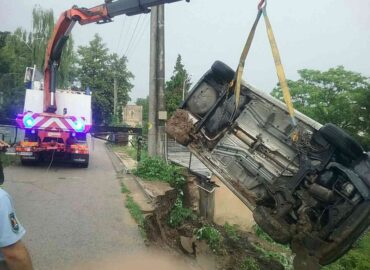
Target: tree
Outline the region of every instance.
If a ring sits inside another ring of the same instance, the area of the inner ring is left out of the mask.
[[[14,119],[18,113],[23,112],[23,107],[25,91],[25,87],[23,83],[25,68],[36,64],[39,70],[43,70],[47,43],[52,33],[54,25],[54,18],[52,10],[44,10],[37,5],[33,10],[33,25],[32,32],[28,32],[18,27],[13,33],[7,32],[0,32],[0,117]],[[73,79],[73,67],[74,63],[73,42],[71,37],[62,56],[62,60],[60,65],[58,87],[65,87],[70,85]]]
[[[113,110],[113,91],[114,77],[117,77],[118,87],[118,108],[122,109],[122,106],[126,105],[129,100],[129,93],[133,87],[130,81],[133,77],[132,73],[127,70],[127,59],[124,57],[119,58],[117,54],[110,54],[100,36],[96,34],[93,40],[89,42],[89,46],[80,46],[78,49],[78,66],[77,73],[83,88],[89,87],[92,91],[92,102],[93,118],[96,124],[111,124],[112,122],[117,124],[118,119],[114,119]]]
[[[39,70],[42,70],[44,66],[45,56],[48,41],[52,34],[54,26],[54,15],[52,9],[45,10],[40,7],[42,6],[37,5],[33,8],[32,15],[33,20],[32,27],[32,33],[30,33],[30,41],[32,50],[32,54],[33,64],[35,64]]]
[[[136,101],[136,105],[141,106],[142,106],[143,110],[142,109],[143,125],[143,134],[147,134],[148,132],[148,124],[149,106],[149,98],[148,96],[145,98],[138,98]]]
[[[296,81],[287,81],[291,91],[293,103],[296,109],[323,124],[331,122],[335,124],[347,131],[368,149],[370,148],[370,82],[368,78],[358,73],[346,70],[342,65],[323,72],[315,70],[305,69],[298,71],[300,78]],[[273,96],[283,100],[280,87],[276,87],[272,92]]]
[[[191,85],[190,78],[188,73],[182,64],[182,60],[181,55],[178,55],[174,69],[173,73],[169,81],[166,82],[165,91],[165,99],[166,109],[169,116],[170,116],[175,112],[177,108],[180,104],[183,98],[183,90],[185,90],[185,96],[188,91]]]
[[[29,37],[30,47],[32,50],[32,64],[36,65],[39,70],[43,70],[44,66],[46,51],[49,39],[51,38],[55,24],[54,21],[54,15],[52,9],[44,10],[38,5],[36,5],[33,10],[32,14],[33,18],[33,27],[32,32]],[[58,87],[65,88],[71,86],[75,73],[75,56],[73,46],[74,43],[71,34],[63,51],[59,68],[58,77]]]
[[[24,94],[24,89],[23,82],[25,67],[30,66],[31,62],[31,56],[27,41],[27,32],[19,28],[13,33],[5,32],[0,33],[1,38],[0,57],[0,106],[0,117],[3,118],[15,119],[16,115],[23,111]]]
[[[113,81],[115,77],[117,81],[117,115],[114,116],[113,122],[116,124],[121,124],[122,120],[122,114],[123,108],[130,100],[129,93],[133,87],[130,81],[134,78],[133,74],[128,70],[127,65],[127,59],[125,56],[119,57],[116,53],[109,55],[109,71]]]

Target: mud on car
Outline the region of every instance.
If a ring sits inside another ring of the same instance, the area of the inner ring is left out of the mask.
[[[364,152],[362,146],[341,129],[331,123],[323,125],[296,111],[297,127],[293,127],[284,103],[244,82],[241,87],[240,101],[237,109],[231,83],[236,75],[233,70],[218,60],[193,88],[179,109],[167,123],[167,133],[180,143],[186,146],[252,210],[256,223],[277,242],[290,245],[295,252],[303,248],[308,255],[316,259],[322,265],[327,265],[345,254],[370,225],[370,154]],[[292,132],[298,132],[298,140],[292,140]]]

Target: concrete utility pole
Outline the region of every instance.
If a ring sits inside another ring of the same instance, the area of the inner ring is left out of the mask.
[[[157,137],[158,115],[158,111],[157,96],[158,98],[157,89],[157,45],[158,23],[158,8],[154,6],[151,10],[150,49],[150,58],[149,91],[149,110],[148,121],[149,119],[148,128],[148,152],[149,156],[157,156]]]
[[[117,82],[117,78],[115,74],[114,79],[114,120],[116,121],[120,119],[117,119],[117,90],[118,92],[117,86],[118,88]]]
[[[159,114],[158,117],[157,144],[157,155],[164,158],[165,153],[164,149],[165,141],[165,121],[167,117],[164,115],[165,109],[165,97],[164,93],[165,81],[165,38],[164,29],[165,25],[164,18],[164,5],[160,5],[162,6],[158,6],[158,57],[157,62],[158,66],[157,73],[158,101],[157,99],[158,109]]]

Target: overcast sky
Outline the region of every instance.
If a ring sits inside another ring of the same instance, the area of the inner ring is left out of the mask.
[[[269,0],[268,11],[281,54],[283,64],[288,78],[298,79],[297,70],[305,68],[324,70],[340,65],[370,77],[370,0]],[[186,68],[191,75],[193,83],[207,71],[215,60],[221,60],[235,68],[237,64],[248,33],[256,15],[257,0],[191,0],[191,3],[181,2],[166,5],[166,75],[167,79],[171,76],[177,55],[181,54]],[[138,97],[145,97],[149,91],[149,15],[131,17],[121,16],[114,18],[113,24],[76,26],[73,33],[77,45],[87,45],[96,32],[101,36],[109,49],[121,55],[126,53],[129,61],[129,69],[135,74],[134,87],[131,96],[134,102]],[[0,0],[0,31],[11,31],[20,26],[30,31],[32,22],[32,8],[36,3],[45,8],[52,8],[56,18],[63,11],[75,5],[82,7],[90,7],[101,4],[104,0]],[[269,92],[276,85],[277,78],[263,20],[261,21],[249,56],[246,63],[244,78],[256,87]]]

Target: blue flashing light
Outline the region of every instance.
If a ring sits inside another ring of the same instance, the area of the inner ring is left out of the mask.
[[[83,132],[85,128],[85,122],[80,118],[78,119],[74,122],[74,130],[77,132]]]
[[[35,121],[32,117],[31,115],[27,115],[23,118],[23,122],[26,128],[31,128],[35,125]]]

